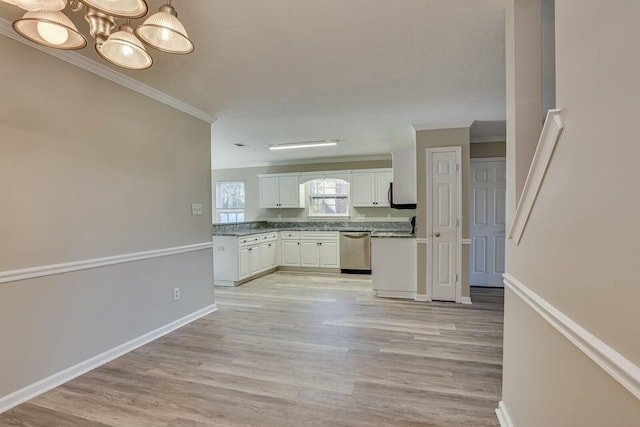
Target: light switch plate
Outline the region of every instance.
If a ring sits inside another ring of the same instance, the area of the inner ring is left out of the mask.
[[[198,203],[195,203],[191,205],[192,209],[192,215],[203,215],[203,205]]]

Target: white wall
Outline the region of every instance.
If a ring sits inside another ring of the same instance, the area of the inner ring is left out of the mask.
[[[162,249],[211,241],[210,188],[210,125],[5,37],[0,37],[1,80],[0,114],[0,276],[8,271],[151,250]],[[0,284],[0,399],[39,380],[214,303],[211,249]],[[204,204],[206,215],[192,217],[190,205],[193,201]],[[173,302],[172,287],[181,286],[181,300]]]
[[[601,341],[606,349],[616,352],[637,371],[640,360],[640,343],[638,332],[640,313],[637,263],[640,258],[639,195],[638,191],[640,146],[637,142],[637,114],[640,110],[640,58],[638,54],[640,3],[633,1],[606,2],[556,0],[556,101],[565,125],[519,247],[510,241],[507,247],[507,273]],[[512,291],[506,290],[503,402],[515,426],[633,426],[640,420],[639,400],[616,381],[583,352],[565,338]]]

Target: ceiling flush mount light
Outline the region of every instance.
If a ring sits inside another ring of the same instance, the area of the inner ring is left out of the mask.
[[[312,141],[292,143],[278,144],[273,144],[268,146],[269,150],[281,150],[288,149],[305,148],[320,147],[333,146],[337,145],[338,141],[336,140],[321,140],[319,141]]]
[[[76,27],[64,12],[65,8],[77,13],[84,5],[86,8],[85,19],[89,26],[89,33],[95,41],[95,48],[99,56],[111,63],[124,68],[136,70],[147,69],[152,65],[153,61],[140,39],[152,47],[164,52],[176,54],[186,54],[192,52],[194,47],[183,25],[177,18],[177,13],[170,1],[161,7],[159,12],[151,16],[139,27],[135,29],[127,23],[114,32],[118,18],[127,20],[141,18],[148,14],[148,6],[144,0],[0,0],[27,11],[23,17],[13,23],[14,30],[26,39],[44,46],[57,49],[81,49],[87,45],[87,39]]]

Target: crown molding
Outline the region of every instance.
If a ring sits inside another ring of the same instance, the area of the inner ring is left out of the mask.
[[[439,130],[447,129],[466,128],[470,128],[474,121],[472,119],[467,121],[434,123],[413,124],[412,127],[414,131]]]
[[[216,117],[194,107],[169,95],[110,68],[100,63],[85,57],[74,51],[60,50],[48,48],[29,41],[19,35],[14,31],[11,23],[5,19],[0,17],[0,34],[33,48],[104,78],[129,89],[155,100],[196,118],[211,124],[216,121]]]
[[[481,143],[502,142],[506,142],[506,135],[495,135],[493,136],[476,136],[478,137],[471,136],[470,138],[470,142],[473,143]]]

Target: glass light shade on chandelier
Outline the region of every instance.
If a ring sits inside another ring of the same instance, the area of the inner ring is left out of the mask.
[[[20,8],[27,11],[59,11],[63,9],[66,5],[66,0],[0,0],[4,2]]]
[[[90,9],[94,9],[106,14],[115,16],[117,17],[133,19],[142,17],[146,15],[148,11],[148,6],[144,0],[79,0],[83,3]]]
[[[127,69],[140,70],[150,68],[153,62],[151,57],[146,51],[144,47],[134,34],[133,28],[129,25],[122,25],[117,32],[112,34],[103,42],[98,41],[95,47],[98,54],[106,60],[114,64]]]
[[[189,38],[183,24],[178,20],[176,10],[169,4],[162,5],[158,12],[146,19],[142,25],[138,26],[135,30],[136,35],[146,43],[154,48],[164,52],[175,54],[186,54],[190,53],[194,50],[194,46]]]
[[[84,48],[87,44],[86,38],[78,31],[76,27],[70,19],[60,11],[27,11],[21,20],[14,21],[13,26],[15,31],[27,39],[41,45],[58,49],[68,50],[72,50]]]

